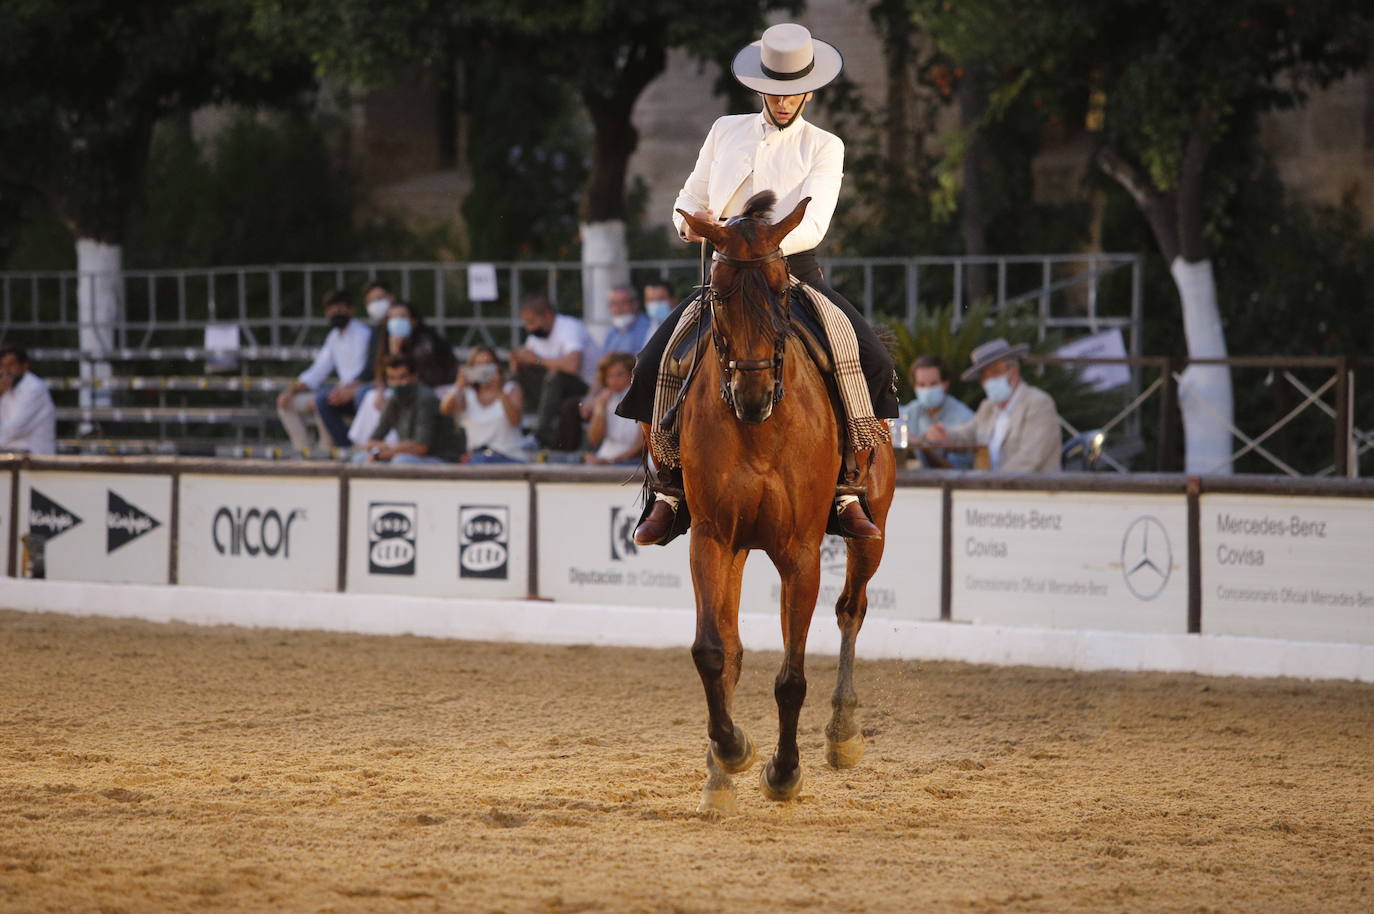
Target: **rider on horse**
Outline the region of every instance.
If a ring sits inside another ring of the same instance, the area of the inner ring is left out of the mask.
[[[693,170],[675,202],[674,224],[685,242],[703,241],[676,211],[683,210],[710,221],[738,216],[754,192],[770,189],[777,194],[779,219],[805,197],[812,199],[800,224],[780,242],[791,275],[822,293],[845,313],[853,327],[874,416],[886,419],[898,416],[891,355],[858,310],[828,285],[817,262],[815,250],[827,231],[841,187],[844,149],[841,139],[807,122],[801,113],[816,91],[837,78],[844,63],[838,50],[795,23],[767,28],[761,39],[738,52],[731,69],[738,82],[760,94],[763,102],[761,113],[721,117],[712,125]],[[653,421],[655,383],[665,350],[685,307],[685,301],[672,312],[639,354],[631,388],[616,413],[647,423]],[[659,463],[653,506],[634,535],[640,545],[657,544],[670,538],[681,495],[681,471]],[[880,536],[853,492],[859,487],[852,468],[836,500],[838,528],[844,535],[859,538]]]

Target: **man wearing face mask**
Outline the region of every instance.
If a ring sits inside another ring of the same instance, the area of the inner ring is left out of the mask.
[[[960,425],[974,417],[974,411],[959,400],[949,395],[950,380],[945,362],[939,356],[925,355],[916,359],[912,365],[911,374],[915,398],[902,407],[902,415],[906,422],[909,435],[914,439],[924,436],[931,426],[937,423],[947,427]],[[973,451],[932,451],[923,449],[918,452],[923,466],[959,469],[972,468]]]
[[[655,281],[645,284],[643,296],[645,312],[651,323],[651,333],[668,318],[676,304],[671,287],[666,281]]]
[[[531,372],[542,373],[535,434],[540,447],[562,451],[574,451],[580,446],[582,435],[577,402],[590,387],[583,373],[590,368],[594,373],[593,344],[584,324],[576,318],[558,313],[546,297],[534,295],[521,302],[519,317],[527,334],[525,345],[511,352],[512,373]]]
[[[967,382],[979,378],[986,395],[972,420],[948,428],[939,422],[931,426],[925,436],[927,441],[935,444],[984,445],[988,447],[991,469],[995,471],[1023,473],[1058,472],[1061,468],[1061,443],[1058,415],[1052,398],[1045,392],[1024,382],[1021,377],[1020,360],[1030,348],[1023,344],[1012,347],[1005,339],[996,339],[977,346],[971,354],[972,365],[960,376]]]
[[[345,290],[338,289],[325,294],[322,308],[330,329],[313,363],[283,390],[277,400],[278,415],[295,449],[302,452],[312,446],[303,418],[313,415],[320,425],[320,445],[348,446],[347,427],[342,414],[352,409],[356,390],[348,387],[362,375],[367,367],[371,331],[367,325],[354,317],[351,298]],[[335,395],[336,386],[326,383],[331,374],[337,375],[341,391]]]
[[[618,352],[633,354],[638,353],[647,340],[653,329],[651,320],[640,307],[637,295],[632,287],[623,284],[612,289],[608,297],[611,329],[600,349],[602,355]]]
[[[439,399],[431,388],[420,381],[415,360],[410,355],[401,354],[388,357],[385,370],[387,385],[392,394],[363,453],[356,456],[355,460],[370,462],[389,462],[393,464],[432,464],[453,462],[460,455],[456,429],[449,419],[441,415]],[[394,444],[387,444],[385,440],[394,429],[399,440]]]

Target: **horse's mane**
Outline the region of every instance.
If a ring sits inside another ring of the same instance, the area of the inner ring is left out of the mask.
[[[739,288],[742,311],[746,319],[747,332],[763,332],[773,339],[779,336],[785,325],[784,316],[788,303],[779,301],[779,296],[769,288],[762,272],[757,270],[745,270],[741,275]],[[754,194],[747,200],[739,217],[732,219],[730,225],[752,246],[757,239],[756,232],[758,227],[768,225],[772,211],[777,202],[777,195],[769,189]]]

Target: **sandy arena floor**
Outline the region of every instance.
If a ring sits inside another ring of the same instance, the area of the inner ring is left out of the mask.
[[[753,770],[738,778],[741,813],[718,823],[696,816],[705,744],[701,691],[687,652],[547,647],[165,625],[0,611],[0,908],[6,912],[290,911],[930,911],[1372,911],[1374,902],[1374,686],[1107,674],[896,662],[862,662],[857,676],[870,750],[860,768],[840,773],[823,766],[823,733],[835,662],[813,659],[802,747],[808,782],[800,801],[782,807],[760,797]],[[778,655],[748,654],[738,700],[740,718],[763,746],[777,733],[770,687]]]

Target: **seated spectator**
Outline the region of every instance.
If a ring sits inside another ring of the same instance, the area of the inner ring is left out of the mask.
[[[673,296],[672,288],[666,280],[660,280],[647,283],[644,287],[643,299],[645,312],[650,320],[652,329],[656,329],[669,315],[677,303]]]
[[[511,352],[512,370],[533,369],[542,375],[539,381],[540,393],[535,434],[539,446],[555,450],[574,451],[581,445],[581,426],[577,405],[579,399],[589,388],[581,376],[585,354],[591,351],[591,341],[582,321],[556,312],[549,300],[542,296],[533,296],[522,301],[519,318],[528,334],[524,346]]]
[[[29,358],[25,349],[17,345],[0,345],[0,451],[52,455],[56,449],[56,418],[55,407],[46,383],[30,371]]]
[[[619,352],[638,354],[656,326],[641,309],[638,297],[631,286],[615,286],[608,295],[608,306],[612,328],[599,350],[604,354]]]
[[[442,415],[459,417],[466,436],[469,463],[476,464],[525,462],[520,425],[523,411],[523,394],[518,382],[506,379],[495,350],[480,345],[473,348],[465,366],[459,370],[456,384],[444,397],[441,403]]]
[[[284,389],[277,399],[278,414],[295,450],[307,450],[311,443],[302,417],[314,415],[320,425],[320,445],[348,446],[348,429],[343,415],[353,413],[355,389],[349,386],[366,370],[371,332],[366,324],[354,317],[351,299],[345,290],[335,290],[326,294],[323,301],[324,314],[331,328],[313,363]],[[339,384],[330,386],[327,382],[331,374],[337,375]]]
[[[586,458],[588,464],[638,464],[644,448],[644,440],[637,421],[615,415],[615,409],[628,390],[636,358],[628,352],[610,352],[598,362],[598,393],[594,398],[588,432],[588,442],[598,449]]]
[[[938,422],[946,427],[960,425],[973,418],[975,412],[962,402],[948,394],[950,381],[945,363],[937,356],[921,356],[912,364],[911,375],[916,398],[901,408],[910,437],[914,439],[924,436],[930,426]],[[929,467],[967,469],[973,466],[973,451],[934,451],[919,449],[918,454],[923,465]]]
[[[439,400],[433,390],[419,380],[415,359],[406,353],[390,356],[386,365],[387,386],[391,392],[365,452],[355,459],[371,462],[390,462],[394,464],[436,464],[454,462],[459,455],[455,429],[452,422],[440,414]],[[399,441],[388,445],[385,440],[391,430],[396,430]]]
[[[380,354],[381,363],[376,372],[378,379],[382,379],[385,373],[383,367],[392,356],[404,354],[412,357],[415,362],[419,380],[432,389],[437,390],[451,384],[457,369],[457,360],[451,347],[438,331],[424,323],[423,319],[410,303],[391,298],[386,324],[387,341]]]
[[[961,375],[963,380],[979,379],[986,394],[973,419],[947,428],[938,421],[927,430],[926,440],[936,444],[979,444],[988,446],[991,469],[1007,472],[1047,472],[1060,470],[1061,441],[1057,410],[1051,397],[1045,392],[1024,382],[1021,377],[1020,360],[1029,349],[1026,345],[1011,346],[1003,339],[996,339],[977,346],[971,354],[972,366]]]

